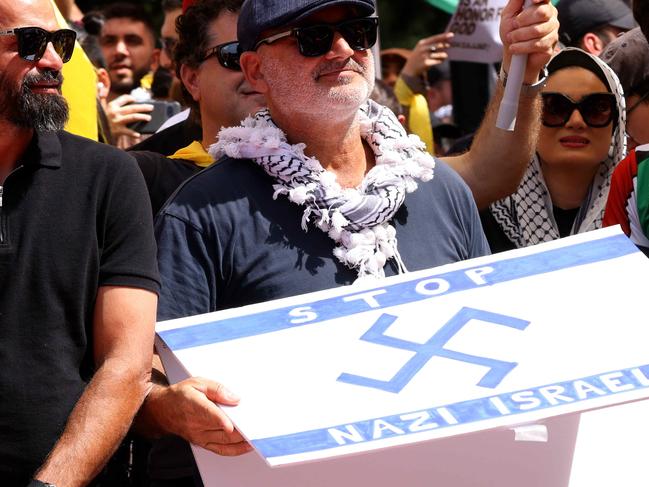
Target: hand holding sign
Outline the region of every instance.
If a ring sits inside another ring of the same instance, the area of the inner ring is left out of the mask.
[[[154,387],[145,402],[144,408],[158,428],[166,433],[180,436],[191,443],[223,456],[237,456],[252,450],[252,448],[234,427],[231,421],[217,404],[234,406],[240,400],[222,384],[204,378],[190,378],[173,385]]]

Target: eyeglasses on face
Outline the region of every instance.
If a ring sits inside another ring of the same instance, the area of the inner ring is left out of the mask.
[[[631,106],[626,109],[626,114],[627,116],[635,110],[643,102],[649,97],[649,91],[647,91]]]
[[[161,37],[160,40],[161,46],[169,58],[173,58],[174,51],[178,42],[177,39],[172,38],[168,37]]]
[[[221,44],[208,49],[204,55],[201,62],[203,62],[212,57],[216,57],[220,64],[225,68],[238,71],[241,69],[239,62],[240,55],[239,44],[236,40],[228,43]]]
[[[35,62],[39,61],[43,56],[47,48],[48,43],[51,42],[56,52],[61,58],[63,63],[68,62],[73,54],[76,37],[75,31],[68,29],[62,29],[52,32],[46,30],[39,27],[23,27],[0,31],[0,36],[16,35],[17,40],[19,56],[28,61]]]
[[[321,24],[302,27],[297,27],[285,32],[279,33],[261,40],[255,46],[255,51],[262,43],[270,44],[286,37],[296,37],[299,51],[304,57],[317,57],[325,54],[331,49],[335,36],[338,31],[351,48],[357,52],[371,48],[377,42],[378,17],[367,17],[344,21],[336,24]]]
[[[583,120],[588,126],[596,128],[604,127],[610,124],[617,114],[617,108],[615,95],[611,93],[593,93],[582,98],[578,103],[571,98],[563,93],[546,92],[541,94],[543,103],[542,120],[543,125],[550,127],[560,127],[565,125],[569,120],[575,109],[578,110]]]

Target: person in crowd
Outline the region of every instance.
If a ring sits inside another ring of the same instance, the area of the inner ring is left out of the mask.
[[[425,92],[433,126],[443,123],[447,124],[453,122],[453,103],[452,86],[450,68],[450,63],[446,60],[437,65],[430,67],[426,72],[426,90]]]
[[[161,31],[163,49],[160,56],[161,67],[167,66],[174,74],[171,91],[172,98],[188,108],[173,116],[163,123],[156,133],[129,148],[130,151],[146,151],[155,152],[165,156],[170,156],[179,150],[189,145],[193,142],[202,140],[202,132],[198,110],[189,93],[185,90],[177,73],[175,58],[175,50],[179,37],[176,28],[177,19],[194,1],[165,0],[163,3],[164,21]]]
[[[649,44],[639,27],[628,32],[610,44],[602,54],[602,59],[617,73],[624,88],[627,106],[626,112],[627,120],[626,124],[627,142],[631,150],[625,159],[618,165],[613,174],[603,222],[604,226],[620,224],[625,233],[645,254],[649,255],[649,178],[647,174],[649,155],[649,145],[649,106]]]
[[[412,52],[411,50],[402,48],[389,48],[380,51],[381,78],[389,87],[393,88],[401,71],[405,65]]]
[[[146,122],[151,120],[152,105],[141,102],[150,99],[149,89],[151,84],[153,63],[156,58],[156,32],[149,15],[138,5],[123,3],[115,3],[107,6],[101,11],[104,20],[100,36],[100,44],[107,63],[111,82],[111,89],[109,93],[107,113],[117,145],[121,148],[127,148],[141,140],[141,135],[128,126],[134,123],[142,121]]]
[[[541,117],[542,123],[533,157],[517,191],[505,198],[490,205],[489,209],[482,212],[483,227],[493,253],[523,247],[570,235],[600,228],[613,170],[625,153],[625,105],[621,86],[615,73],[602,61],[578,48],[566,48],[553,57],[548,66],[549,75],[547,84],[542,92],[543,108]]]
[[[447,51],[454,33],[446,32],[421,39],[416,45],[396,80],[394,87],[399,102],[407,108],[408,127],[411,132],[419,136],[425,143],[428,151],[434,155],[434,142],[430,112],[427,97],[427,85],[426,74],[429,69],[440,64],[448,58]]]
[[[159,285],[149,204],[143,179],[133,159],[115,148],[61,131],[68,115],[67,104],[61,94],[61,70],[74,51],[75,31],[59,29],[50,0],[0,0],[0,149],[4,155],[0,161],[0,361],[0,475],[2,486],[14,487],[54,485],[72,487],[101,483],[101,471],[121,440],[150,387],[150,373],[157,294]]]
[[[591,54],[598,56],[608,44],[618,36],[636,26],[631,9],[623,0],[562,0],[557,4],[560,26],[560,42],[568,47],[578,47]]]
[[[161,4],[163,15],[163,23],[160,30],[160,43],[161,47],[158,58],[156,71],[154,73],[151,90],[153,99],[164,99],[173,100],[183,104],[182,91],[180,85],[180,81],[175,75],[175,70],[173,60],[173,54],[178,38],[176,31],[176,20],[182,13],[182,0],[163,0]],[[184,120],[187,114],[181,117],[177,121]]]
[[[176,22],[179,16],[183,13],[181,0],[163,0],[162,5],[163,15],[163,23],[160,30],[160,37],[162,45],[162,49],[160,53],[159,64],[162,67],[175,72],[174,65],[174,53],[175,47],[178,41],[178,35],[176,31]]]
[[[622,35],[617,39],[609,44],[600,57],[605,62],[614,70],[618,77],[624,90],[626,105],[626,123],[627,149],[631,150],[640,145],[649,143],[649,97],[649,45],[641,29],[638,27]]]
[[[214,160],[206,150],[216,139],[221,128],[235,125],[264,106],[264,97],[253,90],[245,80],[238,64],[236,29],[237,14],[243,0],[203,0],[190,8],[177,21],[179,39],[175,51],[175,61],[178,75],[202,121],[202,139],[193,141],[168,157],[151,151],[130,151],[138,161],[148,186],[154,216],[182,182],[196,172],[212,164]]]
[[[529,160],[538,121],[539,73],[548,61],[557,37],[556,9],[549,2],[538,0],[522,12],[522,0],[511,0],[501,16],[506,69],[513,53],[528,54],[524,95],[521,100],[516,132],[498,131],[493,124],[502,92],[501,85],[471,152],[455,159],[434,160],[416,138],[408,137],[391,111],[367,100],[374,81],[374,65],[370,49],[377,39],[374,0],[315,1],[305,0],[269,5],[267,0],[245,0],[239,17],[237,33],[242,53],[240,63],[251,90],[264,94],[268,106],[239,126],[221,130],[217,144],[210,150],[216,157],[225,156],[183,184],[159,213],[156,223],[163,288],[158,319],[181,317],[348,284],[358,280],[424,268],[488,253],[473,200],[488,201],[509,185],[498,177],[497,190],[484,185],[495,165],[515,180],[522,174],[520,159]],[[251,449],[215,404],[235,405],[239,399],[220,384],[196,378],[171,386],[155,385],[138,417],[153,431],[171,432],[222,455],[238,455]],[[452,164],[475,191],[473,196],[461,178],[445,162]]]

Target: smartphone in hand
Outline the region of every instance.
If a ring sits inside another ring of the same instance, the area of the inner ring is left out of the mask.
[[[152,100],[143,103],[152,104],[154,109],[150,112],[151,120],[147,122],[141,121],[131,124],[127,127],[137,132],[143,134],[150,134],[155,133],[166,120],[180,112],[182,109],[181,105],[175,101]]]

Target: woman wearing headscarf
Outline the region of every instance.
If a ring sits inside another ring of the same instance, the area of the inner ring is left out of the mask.
[[[613,170],[625,153],[625,107],[622,89],[615,73],[599,59],[577,48],[566,48],[555,56],[547,66],[549,74],[548,81],[541,94],[543,103],[542,120],[535,155],[515,193],[494,203],[481,213],[483,227],[493,253],[528,246],[600,228]]]

